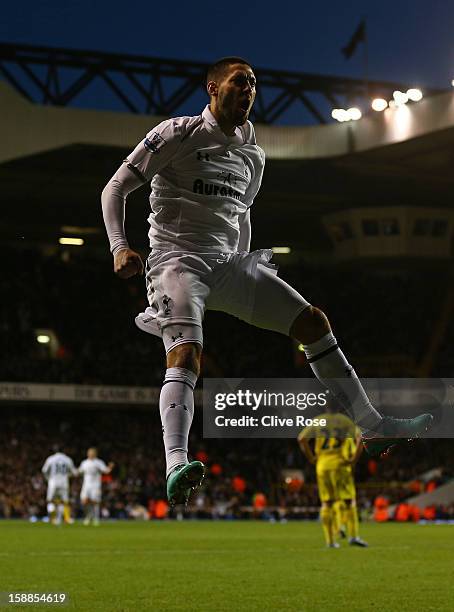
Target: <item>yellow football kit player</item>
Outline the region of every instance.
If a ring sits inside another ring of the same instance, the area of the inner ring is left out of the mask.
[[[298,438],[300,446],[309,461],[316,465],[317,482],[321,506],[320,516],[326,541],[328,547],[335,548],[339,546],[336,539],[341,524],[346,524],[350,545],[367,546],[365,542],[359,538],[358,527],[358,519],[356,505],[356,492],[353,474],[353,467],[359,458],[362,451],[361,435],[360,431],[356,426],[346,415],[338,413],[328,413],[317,416],[321,420],[326,420],[326,425],[321,427],[311,426],[305,428],[300,434]],[[313,450],[310,443],[313,439]]]

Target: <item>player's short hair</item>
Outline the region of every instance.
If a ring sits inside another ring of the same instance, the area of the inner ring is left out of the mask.
[[[237,64],[243,64],[248,66],[252,69],[251,65],[248,61],[243,58],[236,56],[227,56],[229,57],[224,57],[218,60],[209,67],[207,71],[207,77],[206,82],[213,81],[217,81],[223,77],[227,70],[230,65]]]

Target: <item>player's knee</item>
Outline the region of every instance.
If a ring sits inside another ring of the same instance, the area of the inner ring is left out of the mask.
[[[200,344],[196,343],[184,343],[173,348],[167,355],[167,368],[175,367],[182,368],[192,371],[198,376],[200,372],[200,363],[202,348]]]
[[[310,344],[318,340],[331,331],[331,328],[328,319],[322,310],[314,306],[310,305],[299,314],[292,325],[290,331],[291,336],[304,344]]]

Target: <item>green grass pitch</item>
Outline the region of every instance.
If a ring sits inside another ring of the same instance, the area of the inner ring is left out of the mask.
[[[454,527],[445,525],[361,525],[361,535],[371,543],[368,549],[351,548],[344,544],[340,550],[324,549],[320,525],[313,523],[220,522],[104,523],[99,528],[76,525],[56,527],[44,524],[4,521],[0,525],[0,591],[67,592],[71,601],[65,606],[28,605],[27,609],[136,612],[149,611],[215,612],[258,611],[372,611],[389,612],[452,611],[454,607]],[[0,610],[24,609],[25,606],[2,605]]]

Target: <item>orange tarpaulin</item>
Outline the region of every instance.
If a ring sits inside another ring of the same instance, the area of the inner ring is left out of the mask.
[[[263,510],[266,506],[267,502],[266,497],[264,494],[259,492],[254,495],[253,500],[253,505],[256,510]]]
[[[210,471],[213,475],[217,476],[222,474],[222,468],[220,464],[219,464],[216,463],[211,466]]]
[[[434,480],[430,481],[429,481],[426,486],[426,492],[431,492],[437,488],[437,484],[436,481],[432,481]]]
[[[397,507],[395,513],[395,520],[401,522],[405,522],[409,520],[410,516],[410,508],[409,504],[404,503],[400,503]]]
[[[380,522],[386,522],[389,518],[389,513],[388,509],[389,505],[389,501],[386,497],[382,496],[377,496],[374,501],[374,512],[373,517],[375,521]]]
[[[148,505],[149,518],[163,519],[166,518],[169,510],[169,507],[167,501],[161,499],[157,500],[149,500]]]
[[[420,520],[421,516],[421,512],[418,506],[414,505],[410,505],[409,508],[410,519],[414,522],[418,522]]]
[[[427,506],[423,511],[423,518],[426,520],[435,520],[436,516],[436,507],[433,505],[429,506]]]
[[[246,487],[246,482],[243,478],[239,476],[235,476],[232,480],[232,486],[235,492],[239,493],[243,493],[245,491]]]

